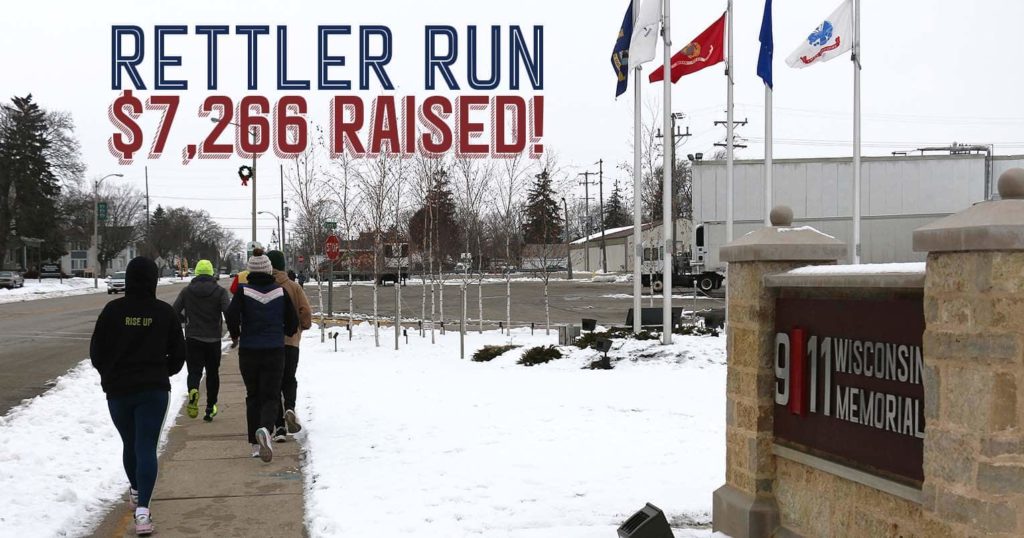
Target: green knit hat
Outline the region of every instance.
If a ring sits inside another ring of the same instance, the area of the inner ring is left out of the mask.
[[[214,275],[214,271],[212,263],[208,260],[203,259],[198,261],[196,265],[195,272],[196,275],[203,275],[212,276]]]
[[[272,250],[267,253],[267,257],[270,259],[273,269],[281,271],[285,270],[285,257],[283,252],[278,250]]]

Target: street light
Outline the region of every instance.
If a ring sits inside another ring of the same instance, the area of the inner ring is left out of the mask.
[[[281,229],[280,225],[280,221],[279,217],[275,214],[269,211],[258,211],[257,214],[264,214],[272,216],[275,220],[277,227],[277,229]],[[283,246],[284,240],[283,235],[280,240],[282,253],[284,251]]]
[[[257,214],[256,203],[256,165],[257,153],[253,151],[252,158],[252,214],[252,221],[251,228],[252,238],[251,240],[254,244],[257,240],[256,219]],[[253,138],[253,143],[255,144],[257,136],[255,127],[251,127],[248,132]],[[223,119],[211,116],[210,119],[212,123],[220,123]],[[228,123],[237,127],[242,128],[240,124],[228,121]]]
[[[116,177],[123,178],[123,174],[117,173],[109,174],[94,182],[94,242],[96,253],[96,262],[98,266],[100,253],[99,248],[98,223],[98,191],[99,187],[104,180],[110,177]],[[98,268],[94,268],[94,289],[98,289]]]
[[[571,238],[569,224],[569,217],[566,200],[563,196],[561,200],[563,204],[565,215],[565,230],[567,253],[567,279],[572,280],[573,278],[573,273],[571,253],[570,238]]]

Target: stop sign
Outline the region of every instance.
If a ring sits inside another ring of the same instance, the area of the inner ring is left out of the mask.
[[[333,261],[337,259],[340,253],[340,241],[336,235],[329,235],[326,241],[325,248],[325,252],[328,258]]]

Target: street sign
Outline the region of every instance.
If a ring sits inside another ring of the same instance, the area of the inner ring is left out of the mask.
[[[97,220],[103,222],[107,220],[108,212],[108,207],[106,202],[97,202]]]
[[[337,223],[334,221],[326,221],[324,224],[324,228],[328,230],[335,230],[337,227]]]
[[[335,235],[329,235],[326,241],[325,248],[325,252],[328,258],[333,261],[337,259],[340,254],[340,242],[339,238]]]

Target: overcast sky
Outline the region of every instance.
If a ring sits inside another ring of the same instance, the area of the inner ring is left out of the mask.
[[[317,24],[385,24],[394,32],[394,58],[389,68],[398,95],[423,94],[423,25],[444,24],[459,28],[462,48],[456,73],[464,83],[466,25],[503,25],[503,63],[507,61],[507,25],[544,25],[545,146],[556,150],[570,174],[604,158],[607,184],[626,175],[614,165],[631,159],[632,87],[618,102],[614,98],[615,78],[608,59],[628,1],[620,0],[520,0],[513,2],[457,0],[380,0],[372,2],[79,2],[50,0],[7,4],[0,27],[0,98],[32,93],[43,107],[70,111],[75,118],[90,178],[116,172],[126,175],[121,181],[143,187],[143,166],[148,165],[152,203],[204,209],[247,241],[250,191],[240,186],[235,171],[244,159],[193,162],[185,167],[175,156],[186,143],[202,141],[212,125],[194,114],[205,97],[206,39],[194,34],[166,38],[169,52],[183,56],[183,67],[168,69],[168,75],[190,80],[163,159],[121,167],[106,148],[113,129],[106,110],[118,93],[110,89],[111,24],[136,24],[146,31],[147,58],[140,71],[151,86],[154,24],[211,24],[288,25],[290,76],[315,80]],[[862,58],[863,154],[875,155],[956,141],[995,145],[998,154],[1024,153],[1024,106],[1021,95],[1024,52],[1017,39],[1024,3],[1016,0],[900,2],[865,0],[862,7]],[[839,3],[835,0],[775,0],[775,157],[849,156],[852,133],[852,70],[848,55],[801,71],[786,67],[783,60]],[[737,0],[735,10],[735,82],[736,120],[750,120],[737,134],[749,141],[737,158],[763,158],[763,85],[755,74],[762,0]],[[673,89],[673,111],[684,112],[692,135],[680,151],[712,153],[725,131],[711,122],[723,119],[726,97],[723,64],[681,79]],[[672,1],[673,50],[679,49],[725,11],[725,1]],[[220,94],[244,95],[245,38],[230,34],[220,39]],[[275,36],[265,36],[260,44],[260,93],[274,99]],[[272,184],[263,182],[258,193],[260,209],[278,212],[277,158],[265,155],[260,166],[275,173]],[[313,122],[324,120],[330,94],[305,91]],[[355,80],[358,43],[353,37],[337,47],[351,57],[340,73]],[[660,107],[661,86],[644,83],[645,99]],[[260,217],[260,241],[269,241],[273,218]],[[143,128],[149,146],[157,114],[150,112]],[[380,93],[375,85],[362,96],[368,100]],[[508,93],[506,76],[496,93]]]

